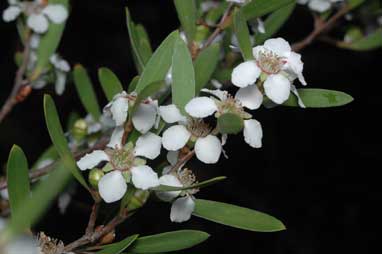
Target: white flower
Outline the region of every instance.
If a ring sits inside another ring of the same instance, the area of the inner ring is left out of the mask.
[[[209,116],[215,113],[215,116],[218,117],[226,112],[226,108],[228,108],[244,119],[244,128],[243,133],[245,141],[252,147],[259,148],[263,145],[261,141],[263,135],[261,125],[256,119],[250,119],[252,116],[244,111],[243,107],[251,109],[256,109],[261,105],[262,97],[256,86],[250,86],[240,89],[233,99],[226,91],[203,89],[201,91],[214,95],[217,99],[209,97],[197,97],[191,100],[185,107],[188,114],[194,117],[201,115]],[[202,107],[195,102],[201,102],[200,98],[202,98],[205,105],[215,104],[216,111],[209,110],[213,107]],[[203,149],[209,150],[202,140],[199,144],[203,144]],[[195,143],[195,150],[197,153],[197,147]],[[225,144],[226,137],[224,137],[223,141]],[[207,143],[211,144],[212,140]],[[204,156],[208,155],[207,151]],[[261,100],[258,98],[261,97]]]
[[[138,106],[136,111],[132,117],[132,122],[135,128],[140,132],[144,134],[148,132],[151,128],[155,126],[158,114],[158,104],[157,100],[153,100],[149,98]],[[104,113],[109,114],[115,122],[116,126],[122,126],[126,122],[128,115],[128,111],[131,103],[133,103],[136,98],[136,94],[128,94],[124,91],[116,95],[115,95],[111,102],[106,105],[104,109]]]
[[[327,11],[331,8],[334,3],[338,2],[342,2],[344,0],[298,0],[297,2],[300,4],[308,4],[308,6],[311,10],[322,13],[323,12]]]
[[[256,82],[261,76],[261,81],[260,85],[269,99],[278,104],[283,104],[289,97],[292,83],[297,77],[303,85],[307,85],[303,75],[303,64],[301,60],[301,55],[291,51],[291,48],[288,42],[281,38],[267,40],[264,45],[253,48],[253,53],[255,60],[251,60],[240,64],[233,70],[231,79],[232,83],[240,88],[237,94],[237,97],[244,102],[249,103],[249,97],[248,93],[252,94],[254,100],[251,107],[254,109],[259,107],[262,103],[263,95],[259,88],[254,88],[256,86]]]
[[[166,202],[172,202],[171,210],[170,215],[170,220],[173,222],[183,222],[189,220],[195,208],[195,204],[193,194],[198,193],[198,189],[187,189],[189,190],[169,191],[157,191],[156,194],[158,198]],[[185,169],[180,169],[175,172],[171,172],[170,174],[166,174],[160,177],[159,181],[161,185],[176,187],[188,187],[192,185],[197,181],[194,175],[191,170]]]
[[[246,4],[244,3],[251,1],[249,0],[227,0],[225,1],[239,4]]]
[[[202,120],[190,119],[186,119],[174,105],[169,105],[159,107],[159,112],[163,120],[168,123],[173,123],[178,122],[179,124],[171,126],[163,132],[162,139],[163,147],[170,151],[176,151],[184,147],[191,138],[195,142],[195,153],[197,158],[203,162],[210,164],[215,163],[219,160],[222,149],[221,141],[214,135],[212,134],[210,128]],[[210,108],[207,113],[216,111],[216,106],[214,102],[206,102]],[[193,103],[199,110],[200,113],[203,106],[197,103]],[[198,97],[204,101],[202,97]],[[203,110],[203,115],[206,115]]]
[[[54,66],[56,77],[55,86],[55,90],[58,95],[60,95],[64,92],[66,83],[67,75],[67,74],[70,70],[71,69],[69,63],[58,55],[59,54],[54,54],[50,57],[50,61],[53,66]]]
[[[12,5],[3,11],[2,17],[5,22],[9,22],[13,21],[19,16],[21,12],[21,8],[20,7],[15,5]]]
[[[145,190],[159,185],[158,175],[148,166],[137,163],[138,157],[144,157],[150,159],[154,159],[160,154],[161,146],[161,137],[149,132],[139,137],[136,143],[135,147],[122,147],[122,139],[124,131],[123,127],[116,127],[107,146],[112,149],[103,150],[96,150],[84,156],[77,162],[77,166],[82,170],[92,169],[102,162],[109,162],[113,170],[102,177],[98,185],[100,194],[104,201],[108,203],[117,201],[121,199],[127,190],[127,186],[126,181],[121,172],[126,172],[131,173],[131,178],[133,185],[137,188]]]

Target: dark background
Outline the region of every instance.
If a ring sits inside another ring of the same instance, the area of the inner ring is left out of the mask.
[[[211,233],[210,239],[201,245],[183,253],[336,253],[366,253],[378,246],[378,232],[381,225],[380,210],[381,194],[379,172],[381,168],[380,139],[381,74],[382,50],[363,53],[341,50],[319,43],[315,43],[303,51],[304,73],[310,87],[334,89],[349,93],[355,98],[354,102],[344,107],[329,109],[300,109],[279,107],[271,110],[261,109],[254,112],[255,116],[262,124],[264,132],[263,148],[259,150],[250,149],[240,136],[230,138],[226,147],[230,160],[222,159],[218,164],[211,166],[195,164],[198,174],[203,177],[222,175],[229,176],[224,183],[203,190],[197,196],[232,203],[269,213],[281,219],[289,230],[277,233],[257,233],[242,231],[207,222],[197,218],[181,225],[171,224],[169,220],[169,206],[164,203],[153,203],[119,228],[127,234],[139,233],[143,235],[182,228],[199,229]],[[73,9],[59,51],[71,64],[80,63],[87,67],[97,85],[97,69],[103,66],[111,68],[126,86],[135,73],[125,21],[123,1],[82,0],[72,2]],[[0,126],[0,163],[4,166],[11,146],[15,143],[23,148],[32,163],[50,143],[43,119],[42,94],[47,91],[36,91],[23,103],[17,107]],[[154,48],[173,30],[178,27],[178,21],[171,1],[127,1],[134,20],[146,26]],[[88,207],[79,204],[88,199],[79,193],[65,216],[60,216],[54,206],[37,228],[66,242],[76,239],[82,234],[87,222]],[[0,101],[4,101],[11,89],[16,68],[13,62],[13,54],[19,46],[15,25],[0,23]],[[279,34],[292,42],[300,39],[310,31],[312,24],[309,14],[300,6]],[[84,112],[74,91],[73,84],[69,84],[64,95],[55,99],[64,122],[70,112],[79,109]],[[102,104],[106,103],[98,85],[99,98]],[[1,1],[1,9],[5,9],[6,1]]]

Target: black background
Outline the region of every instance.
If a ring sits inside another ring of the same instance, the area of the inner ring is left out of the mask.
[[[182,228],[200,229],[210,233],[211,237],[207,242],[184,253],[327,253],[331,252],[350,253],[366,253],[378,245],[378,233],[381,226],[381,209],[377,207],[381,201],[381,193],[379,172],[381,168],[380,142],[381,70],[381,50],[363,53],[341,50],[319,43],[315,43],[303,51],[304,73],[309,86],[340,90],[350,94],[356,99],[348,106],[331,109],[310,109],[306,110],[280,107],[271,110],[261,109],[254,112],[254,117],[261,122],[264,130],[263,148],[258,150],[251,149],[240,136],[230,138],[226,147],[229,157],[212,166],[195,163],[196,172],[202,179],[211,176],[224,175],[229,178],[223,183],[203,190],[198,197],[233,203],[269,213],[281,219],[289,230],[277,233],[257,233],[242,231],[207,222],[197,218],[180,225],[169,223],[169,205],[153,202],[120,228],[126,234],[139,233],[143,235]],[[165,36],[178,27],[178,22],[172,1],[159,0],[131,1],[82,0],[72,2],[73,9],[59,51],[71,64],[80,63],[87,67],[96,85],[97,68],[104,66],[111,68],[120,78],[126,86],[136,73],[132,60],[123,7],[128,5],[135,21],[142,23],[148,31],[154,47],[158,46]],[[43,120],[42,99],[43,93],[52,91],[36,91],[23,103],[17,107],[0,126],[0,163],[4,166],[11,146],[15,143],[23,148],[31,162],[51,143]],[[86,226],[89,207],[81,205],[82,200],[88,203],[88,196],[80,194],[76,196],[66,215],[59,215],[55,206],[36,228],[67,242],[79,237]],[[0,22],[0,101],[4,101],[11,89],[16,68],[13,62],[13,53],[20,48],[14,24]],[[310,31],[312,23],[308,13],[299,6],[294,15],[279,33],[290,42],[300,39]],[[72,83],[62,97],[54,96],[64,122],[70,112],[79,109],[83,112]],[[107,103],[98,87],[97,93],[102,104]],[[1,9],[5,8],[6,2],[1,0]]]

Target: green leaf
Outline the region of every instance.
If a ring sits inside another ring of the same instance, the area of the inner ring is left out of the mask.
[[[103,67],[98,70],[98,75],[100,83],[108,101],[111,101],[115,95],[123,91],[123,87],[122,84],[116,75],[109,69],[105,67]]]
[[[119,254],[126,249],[137,239],[139,235],[137,234],[130,236],[121,241],[120,242],[111,244],[107,246],[102,250],[96,253],[99,254]]]
[[[7,180],[9,197],[11,212],[12,215],[16,213],[22,206],[23,202],[26,197],[29,197],[30,189],[28,163],[25,155],[21,148],[16,145],[14,145],[11,150],[9,156],[7,164]]]
[[[240,132],[244,127],[244,122],[242,118],[236,114],[232,113],[225,113],[218,117],[217,123],[219,130],[221,133],[230,134],[236,134]]]
[[[133,117],[132,116],[137,109],[141,102],[154,94],[164,87],[166,85],[164,81],[157,81],[147,86],[138,94],[134,103],[134,105],[131,109],[129,113],[130,114],[129,117]]]
[[[136,89],[137,94],[144,89],[148,85],[156,81],[164,80],[166,75],[170,68],[172,61],[173,49],[176,41],[179,36],[178,31],[174,31],[166,38],[156,50],[146,65],[139,80]]]
[[[135,76],[131,81],[128,87],[128,93],[132,93],[135,90],[140,77],[139,76]]]
[[[158,234],[149,236],[141,237],[137,239],[132,247],[128,252],[137,253],[154,253],[175,251],[190,248],[205,241],[210,235],[202,231],[190,230],[178,230],[180,231],[175,231]]]
[[[349,95],[343,92],[332,90],[323,89],[307,88],[301,88],[303,89],[298,89],[298,93],[304,104],[308,108],[318,108],[335,107],[345,105],[353,101],[353,98]],[[298,102],[296,97],[292,93],[289,98],[283,105],[288,106],[298,107]]]
[[[255,37],[256,43],[257,45],[262,44],[276,33],[288,19],[292,13],[295,8],[296,4],[297,3],[291,2],[293,3],[288,4],[277,10],[268,16],[266,20],[264,21],[265,33],[257,33]]]
[[[66,21],[60,24],[56,24],[52,22],[49,22],[49,28],[47,32],[41,36],[40,42],[37,51],[37,61],[35,69],[32,75],[32,79],[36,79],[50,63],[50,58],[56,51],[60,42],[65,26]],[[48,4],[61,4],[65,6],[69,10],[69,0],[50,0]]]
[[[137,24],[136,27],[136,32],[138,36],[138,39],[139,51],[144,64],[146,64],[152,55],[153,52],[152,51],[150,40],[148,35],[143,25],[139,24]]]
[[[33,165],[31,171],[32,169],[32,171],[37,169],[40,163],[47,160],[54,161],[58,159],[59,157],[59,156],[54,146],[52,145],[51,145],[42,153]]]
[[[174,52],[172,59],[172,100],[174,104],[178,107],[181,112],[185,113],[184,107],[195,95],[195,77],[193,65],[191,56],[189,51],[186,45],[182,39],[179,36],[175,43]]]
[[[178,187],[163,185],[153,188],[153,190],[158,191],[175,191],[192,189],[197,188],[203,188],[221,181],[226,179],[226,177],[224,176],[220,176],[198,183],[185,187]]]
[[[59,163],[55,169],[44,179],[39,182],[37,186],[33,189],[32,193],[29,197],[24,200],[19,209],[16,210],[12,215],[11,219],[4,230],[0,236],[0,243],[8,242],[11,238],[27,229],[31,225],[33,226],[42,215],[56,196],[57,194],[61,192],[67,183],[70,178],[70,172],[65,168],[63,164]]]
[[[193,215],[221,224],[241,229],[258,232],[272,232],[284,230],[286,229],[283,223],[277,219],[267,214],[246,208],[241,207],[234,205],[213,201],[198,199],[196,199],[196,204],[195,209]]]
[[[216,68],[219,61],[220,49],[220,45],[217,43],[215,43],[200,52],[200,53],[194,62],[195,76],[195,90],[196,94],[198,94],[202,88],[206,87],[205,86],[211,78]]]
[[[82,103],[82,104],[86,110],[93,118],[93,119],[98,120],[101,115],[101,113],[97,98],[94,90],[93,85],[88,74],[86,70],[82,65],[78,64],[74,68],[73,74],[74,82],[77,92]]]
[[[196,27],[197,13],[195,0],[174,0],[174,2],[180,22],[186,34],[187,40],[190,44],[195,38],[196,31]]]
[[[382,28],[377,29],[377,30],[361,39],[357,40],[352,43],[339,43],[338,45],[339,47],[358,51],[364,51],[377,49],[382,47]]]
[[[242,12],[246,20],[252,19],[255,18],[260,17],[276,10],[288,4],[293,3],[296,1],[294,0],[255,0],[257,1],[252,1],[242,7]]]
[[[347,3],[350,9],[352,9],[356,8],[365,2],[365,0],[347,0]]]
[[[54,102],[50,95],[44,95],[44,109],[45,119],[49,134],[53,144],[61,158],[63,164],[72,174],[85,188],[89,190],[89,188],[85,180],[77,167],[76,163],[70,150],[69,149],[58,115],[58,113]]]
[[[244,60],[248,61],[253,59],[252,48],[248,26],[244,16],[240,10],[236,8],[234,15],[234,31],[238,41],[239,47],[242,53]]]

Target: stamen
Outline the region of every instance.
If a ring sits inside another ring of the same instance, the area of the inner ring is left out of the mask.
[[[258,58],[256,62],[258,66],[264,73],[269,74],[274,74],[278,73],[286,62],[287,62],[285,58],[279,56],[273,52],[271,51],[265,50],[260,52],[259,53]]]
[[[191,133],[193,136],[198,137],[205,137],[209,134],[211,133],[212,128],[206,123],[201,119],[198,119],[190,118],[188,122],[187,128]]]

